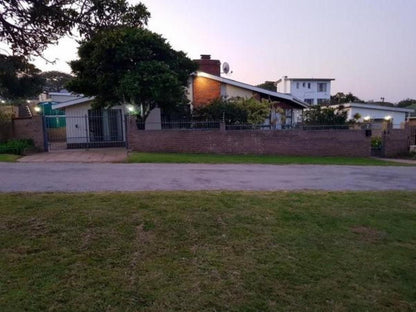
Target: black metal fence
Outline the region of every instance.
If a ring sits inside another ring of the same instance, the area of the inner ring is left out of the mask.
[[[157,122],[137,122],[137,128],[140,130],[205,130],[220,129],[221,123],[220,121],[185,121],[182,120],[178,121],[163,121],[159,123]]]
[[[44,120],[44,138],[46,143],[45,147],[49,150],[84,148],[117,147],[121,147],[126,145],[126,125],[121,110],[109,110],[99,111],[89,110],[87,115],[49,115],[43,116]]]
[[[226,123],[222,121],[187,121],[181,120],[179,121],[144,122],[140,121],[137,122],[137,128],[140,130],[206,130],[221,129],[230,131],[233,130],[268,130],[272,131],[287,130],[367,130],[371,129],[371,124],[355,124],[333,125],[308,125],[299,123],[294,125],[290,124],[258,124],[240,123],[236,122],[231,124]]]

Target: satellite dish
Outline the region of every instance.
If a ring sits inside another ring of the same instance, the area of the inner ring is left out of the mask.
[[[226,62],[224,62],[222,66],[222,69],[225,74],[228,74],[230,71],[230,65]]]

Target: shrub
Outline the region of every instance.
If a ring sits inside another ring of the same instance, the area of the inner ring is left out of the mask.
[[[203,121],[208,120],[220,121],[224,119],[225,123],[229,125],[248,124],[262,124],[269,115],[270,113],[270,103],[267,101],[259,101],[253,98],[248,99],[242,98],[232,98],[228,99],[221,98],[214,100],[207,105],[194,110],[193,115],[194,119]]]
[[[382,138],[379,136],[375,137],[372,137],[371,140],[371,147],[374,149],[381,149],[382,147]]]
[[[29,139],[12,139],[14,140],[9,140],[4,143],[0,144],[0,153],[5,154],[13,154],[22,155],[25,150],[29,148],[33,148],[34,144],[33,140]]]
[[[347,111],[345,111],[341,105],[338,109],[328,107],[314,106],[307,109],[304,113],[304,121],[306,125],[345,125],[347,120]]]

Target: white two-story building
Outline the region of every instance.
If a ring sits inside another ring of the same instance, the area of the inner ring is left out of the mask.
[[[324,104],[329,102],[331,93],[331,81],[336,80],[332,78],[289,78],[286,76],[284,76],[276,82],[277,92],[286,93],[290,94],[295,97],[300,99],[305,102],[311,105]]]

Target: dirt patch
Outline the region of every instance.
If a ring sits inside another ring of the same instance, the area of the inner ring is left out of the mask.
[[[377,230],[373,228],[364,226],[357,226],[357,227],[350,228],[352,232],[360,236],[360,239],[364,241],[374,243],[383,240],[387,235],[385,232]]]

